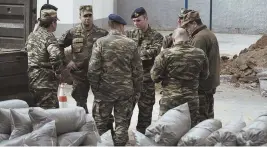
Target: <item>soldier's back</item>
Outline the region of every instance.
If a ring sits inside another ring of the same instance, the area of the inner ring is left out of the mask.
[[[198,90],[200,72],[201,72],[206,58],[203,50],[193,47],[187,44],[183,44],[181,43],[179,44],[174,46],[174,47],[164,50],[164,56],[166,56],[168,64],[166,68],[168,82],[172,83],[176,85],[182,89],[184,88],[188,88],[194,90]]]
[[[102,92],[106,91],[107,92],[116,95],[130,95],[134,92],[133,91],[132,70],[131,63],[134,57],[134,53],[137,48],[136,47],[135,42],[131,39],[127,38],[126,36],[113,34],[110,34],[106,36],[98,39],[96,44],[100,45],[101,47],[101,58],[103,71],[104,71],[101,77],[102,81],[101,79],[100,87],[102,90]]]

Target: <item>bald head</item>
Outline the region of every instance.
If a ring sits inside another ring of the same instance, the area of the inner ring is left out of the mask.
[[[181,28],[178,28],[174,30],[172,37],[174,41],[174,44],[176,44],[181,41],[189,41],[189,35],[185,29]]]

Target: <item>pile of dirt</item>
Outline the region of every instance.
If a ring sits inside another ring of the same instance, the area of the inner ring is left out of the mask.
[[[232,59],[230,59],[226,57],[221,57],[221,75],[234,75],[234,78],[232,79],[232,83],[233,82],[249,83],[258,82],[257,75],[256,77],[257,73],[258,73],[262,71],[262,69],[267,68],[267,35],[263,35],[256,43],[251,45],[250,47],[243,50],[239,53],[239,56],[235,55]]]

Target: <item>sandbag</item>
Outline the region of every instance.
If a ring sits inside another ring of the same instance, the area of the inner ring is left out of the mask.
[[[238,133],[237,138],[237,144],[240,146],[259,146],[264,144],[267,143],[267,116],[263,115],[257,118],[248,126],[244,128]]]
[[[86,117],[86,122],[79,130],[79,132],[87,132],[86,138],[85,139],[83,143],[81,144],[84,146],[96,146],[98,141],[100,141],[100,136],[98,131],[97,128],[96,124],[93,118],[90,114],[87,114]]]
[[[8,140],[10,136],[11,135],[5,134],[0,134],[0,142],[5,141],[3,140]]]
[[[99,142],[98,140],[97,146],[114,146],[114,143],[112,137],[110,129],[109,131],[108,131],[103,134],[102,134],[100,138],[101,138]],[[128,135],[127,133],[126,135]]]
[[[241,119],[237,121],[233,121],[228,124],[220,129],[212,133],[206,140],[206,145],[209,146],[237,146],[237,133],[239,133],[246,125],[246,124],[243,119],[242,121]]]
[[[146,130],[145,135],[159,145],[166,146],[172,146],[177,145],[177,144],[180,139],[191,127],[191,120],[190,115],[189,108],[187,103],[184,104],[169,110],[158,120],[153,124],[149,126]]]
[[[222,125],[221,121],[214,119],[207,119],[209,120],[205,120],[200,123],[193,128],[182,137],[178,144],[178,146],[202,146],[206,144],[206,139],[210,134],[219,129],[223,126]]]
[[[0,108],[10,109],[19,108],[29,108],[29,105],[27,104],[28,103],[22,100],[14,99],[12,100],[0,101]]]
[[[1,109],[0,107],[0,134],[11,134],[11,120],[10,109]],[[28,114],[30,108],[23,108],[19,109],[12,109],[15,111],[22,114]],[[42,108],[37,108],[40,109]]]
[[[49,122],[53,121],[53,119],[49,117],[49,114],[44,110],[36,109],[35,107],[30,109],[29,110],[28,114],[31,120],[33,128],[33,130],[37,130]]]
[[[32,131],[32,126],[30,118],[29,118],[28,114],[23,114],[19,113],[14,110],[10,109],[11,126],[11,131],[12,131],[9,139],[13,139],[29,133]]]
[[[157,144],[143,134],[135,130],[132,130],[132,134],[134,137],[134,146],[157,146]]]
[[[86,113],[83,107],[75,107],[74,108],[54,109],[48,109],[41,112],[40,111],[36,111],[33,109],[29,111],[29,114],[32,121],[34,130],[39,127],[36,126],[43,126],[41,125],[52,120],[55,120],[56,124],[57,135],[59,135],[72,132],[76,132],[85,124],[86,120]]]
[[[0,146],[38,146],[56,146],[57,144],[57,138],[56,134],[55,121],[52,121],[44,125],[38,129],[33,131],[33,132],[26,134],[17,138],[5,141],[0,142]]]
[[[72,132],[70,133],[63,134],[59,136],[58,137],[58,145],[61,146],[80,146],[84,141],[86,137],[87,133],[88,132]]]

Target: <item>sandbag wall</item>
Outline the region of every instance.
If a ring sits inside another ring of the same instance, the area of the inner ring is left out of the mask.
[[[60,109],[53,109],[45,110],[41,108],[37,107],[31,108],[16,108],[18,107],[10,109],[4,108],[0,108],[0,146],[65,146],[96,146],[100,138],[94,120],[90,114],[86,114],[84,109],[80,107]]]

